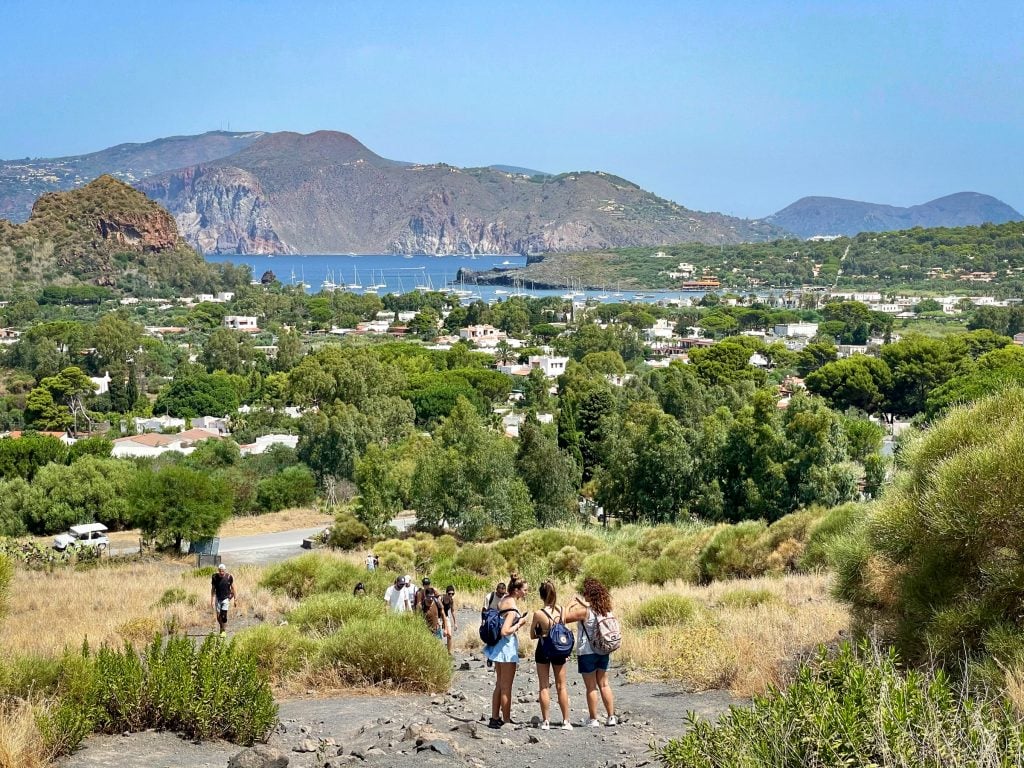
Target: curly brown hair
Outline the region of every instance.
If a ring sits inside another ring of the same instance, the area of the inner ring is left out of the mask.
[[[610,595],[606,587],[594,577],[587,577],[583,583],[582,593],[587,602],[595,613],[601,615],[606,615],[612,612],[612,604]]]

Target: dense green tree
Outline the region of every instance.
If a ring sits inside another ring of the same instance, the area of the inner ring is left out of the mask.
[[[675,522],[686,517],[693,488],[692,478],[694,463],[687,431],[677,420],[651,405],[641,405],[626,414],[611,433],[608,455],[599,472],[597,501],[609,512],[621,516],[624,520],[656,523]]]
[[[403,509],[403,501],[400,486],[394,476],[394,461],[386,451],[376,444],[371,444],[357,461],[354,476],[360,494],[356,506],[356,517],[373,533],[379,535]]]
[[[730,385],[745,381],[763,382],[764,374],[749,363],[752,355],[765,346],[759,340],[748,337],[736,337],[727,339],[712,346],[695,349],[690,352],[689,358],[701,380],[708,385]]]
[[[29,432],[18,438],[0,438],[0,479],[20,478],[31,481],[40,469],[50,463],[64,464],[68,462],[69,449],[61,441],[53,437]]]
[[[143,329],[141,325],[116,313],[103,314],[92,330],[92,341],[95,352],[94,367],[98,374],[110,369],[125,370],[128,364],[133,358],[141,342]]]
[[[966,352],[964,344],[953,339],[934,339],[921,336],[911,336],[883,347],[880,354],[892,373],[892,383],[888,396],[887,411],[898,416],[911,417],[926,410],[926,401],[929,392],[959,374],[964,367]]]
[[[406,385],[406,378],[400,367],[391,363],[383,362],[371,350],[347,349],[329,346],[305,356],[302,360],[288,375],[292,401],[304,405],[326,404],[338,400],[358,407],[371,397],[395,395],[400,394]]]
[[[835,343],[830,339],[813,341],[808,344],[797,354],[796,367],[799,374],[804,377],[817,370],[823,366],[838,359],[838,353]]]
[[[288,508],[306,506],[314,500],[316,489],[316,480],[308,467],[301,465],[286,467],[280,472],[260,480],[257,489],[256,502],[261,512],[272,512]]]
[[[519,444],[516,460],[516,469],[529,491],[538,522],[542,526],[550,526],[568,519],[575,510],[578,489],[581,481],[581,472],[573,457],[567,452],[559,449],[555,436],[549,436],[535,419],[529,418],[520,427]]]
[[[235,412],[239,406],[238,391],[229,375],[219,372],[210,374],[185,367],[179,370],[168,387],[161,391],[154,405],[154,413],[163,413],[182,418],[193,418],[205,415],[222,416]]]
[[[841,410],[852,408],[871,414],[882,413],[892,386],[892,374],[887,364],[881,359],[866,355],[856,355],[828,363],[807,376],[805,382],[809,391],[825,398],[832,407]]]
[[[113,529],[125,527],[130,523],[134,499],[129,492],[136,472],[132,463],[116,459],[104,459],[86,455],[70,465],[52,463],[40,468],[31,484],[23,511],[27,527],[34,533],[43,534],[63,532],[71,525],[83,523],[100,522]]]
[[[155,541],[158,546],[180,550],[183,541],[197,541],[214,536],[233,510],[230,486],[220,477],[183,466],[171,465],[157,470],[146,467],[139,470],[130,490],[135,523],[147,538]]]
[[[242,374],[253,368],[259,355],[249,334],[227,328],[218,328],[211,333],[203,345],[201,359],[209,373],[220,370],[235,374]]]
[[[274,371],[287,372],[297,365],[302,358],[303,350],[301,335],[293,330],[282,330],[277,337],[277,352],[273,362]]]

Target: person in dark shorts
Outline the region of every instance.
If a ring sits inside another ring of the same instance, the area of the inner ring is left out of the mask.
[[[455,589],[453,585],[448,585],[445,590],[445,594],[440,598],[443,610],[446,617],[450,631],[447,640],[447,645],[450,656],[453,652],[453,638],[458,629],[457,625],[456,610],[454,601],[455,595]]]
[[[213,574],[211,585],[211,604],[216,613],[221,637],[226,636],[226,627],[229,608],[232,600],[236,599],[236,594],[232,575],[227,570],[226,566],[222,562],[218,567],[217,572]]]
[[[578,621],[580,628],[576,647],[578,670],[584,679],[589,718],[583,724],[588,727],[596,727],[602,725],[597,718],[599,698],[604,705],[607,715],[605,726],[617,726],[618,722],[614,707],[614,695],[608,680],[609,655],[597,650],[591,640],[597,632],[599,617],[611,614],[612,606],[610,594],[604,585],[595,578],[587,577],[583,584],[582,595],[576,597],[573,603],[565,613],[564,620],[568,622]]]
[[[550,693],[549,688],[549,674],[553,670],[559,706],[562,714],[562,730],[571,730],[566,663],[569,656],[549,657],[545,654],[540,639],[545,638],[554,622],[563,620],[563,610],[557,603],[557,593],[553,583],[546,581],[540,585],[539,594],[544,603],[544,608],[533,612],[530,636],[538,641],[535,653],[535,659],[539,685],[541,716],[542,721],[540,726],[542,730],[549,730]]]
[[[422,612],[426,622],[432,633],[442,642],[449,641],[451,632],[443,607],[435,589],[429,585],[423,588],[423,595],[420,600],[418,610]]]

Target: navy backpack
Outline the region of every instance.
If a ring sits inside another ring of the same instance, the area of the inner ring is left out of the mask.
[[[549,658],[569,657],[574,647],[575,638],[571,629],[564,624],[562,610],[557,621],[544,609],[545,615],[552,621],[547,633],[540,641],[542,653]]]

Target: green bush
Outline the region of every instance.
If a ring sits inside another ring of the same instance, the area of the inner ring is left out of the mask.
[[[351,550],[366,544],[370,539],[370,529],[361,522],[349,511],[345,510],[337,514],[329,535],[328,542],[330,547],[346,550]]]
[[[636,627],[650,627],[685,624],[692,620],[698,609],[695,601],[682,595],[670,594],[663,594],[648,599],[639,604],[628,616],[628,621]]]
[[[632,574],[629,564],[622,558],[609,552],[600,552],[588,556],[583,562],[579,582],[580,586],[585,578],[592,577],[598,579],[609,589],[628,585],[632,580]]]
[[[379,542],[374,548],[374,552],[380,559],[380,566],[387,571],[399,574],[410,574],[415,571],[416,551],[412,542],[394,539],[390,539]]]
[[[307,466],[296,465],[288,467],[273,475],[259,481],[256,496],[257,506],[264,512],[272,512],[291,507],[300,507],[313,502],[316,490],[316,480]]]
[[[384,601],[337,592],[309,596],[288,614],[289,621],[305,632],[313,631],[324,634],[332,633],[348,622],[355,620],[368,620],[384,614]]]
[[[574,546],[566,546],[551,555],[549,559],[550,567],[553,576],[564,581],[574,580],[581,572],[586,555]]]
[[[435,692],[446,691],[451,683],[452,668],[446,646],[429,631],[420,615],[388,615],[369,620],[355,620],[348,622],[335,633],[323,639],[313,665],[315,670],[330,671],[349,684],[358,685],[382,685],[409,690]]]
[[[761,605],[775,603],[779,597],[773,592],[767,589],[736,588],[725,592],[720,596],[720,603],[724,606],[732,608],[754,608]]]
[[[768,569],[767,559],[768,551],[764,548],[762,537],[767,528],[763,521],[747,521],[733,525],[720,528],[714,535],[701,552],[698,560],[702,581],[706,582],[736,578],[743,578],[761,575]]]
[[[153,728],[184,733],[192,738],[205,740],[219,738],[245,745],[267,738],[277,721],[277,711],[266,675],[254,655],[210,635],[199,647],[189,638],[180,636],[154,640],[141,656],[128,645],[120,651],[103,646],[96,655],[98,727],[109,734]]]
[[[183,603],[195,606],[198,601],[196,596],[182,588],[178,587],[166,589],[155,605],[159,607],[168,607],[176,604]]]
[[[213,574],[217,572],[217,567],[211,565],[192,569],[182,576],[190,576],[196,578],[202,578],[207,579],[211,578]]]
[[[770,766],[788,768],[855,766],[945,768],[1020,765],[1024,756],[1024,727],[1018,715],[1006,704],[989,698],[974,698],[955,688],[941,671],[901,672],[894,653],[883,654],[863,646],[858,654],[846,643],[838,652],[820,651],[814,663],[802,665],[794,681],[785,690],[772,690],[754,699],[750,707],[733,707],[714,722],[689,713],[687,733],[656,751],[666,768],[732,768],[740,766]]]
[[[468,544],[461,547],[454,560],[454,565],[458,568],[465,570],[481,577],[491,578],[506,575],[508,571],[508,565],[504,557],[494,547],[481,544]]]
[[[282,682],[303,668],[308,660],[314,655],[317,649],[317,641],[302,634],[297,627],[290,625],[279,626],[259,625],[242,631],[235,636],[234,641],[240,653],[250,656],[255,659],[260,669],[264,670],[273,682]]]
[[[356,565],[332,557],[317,553],[310,553],[281,563],[268,569],[260,584],[276,592],[283,592],[293,598],[300,600],[310,595],[325,592],[342,592],[351,594],[355,584],[361,581],[365,583],[371,580],[371,575]],[[377,579],[386,580],[388,576],[381,574]]]
[[[829,510],[811,526],[805,548],[799,563],[800,570],[807,571],[824,568],[828,565],[828,554],[829,548],[837,537],[848,532],[867,512],[868,506],[864,504],[848,503]]]
[[[1024,484],[1019,482],[1024,454],[1024,389],[1012,388],[967,407],[955,408],[928,430],[911,439],[898,456],[899,472],[894,482],[868,510],[865,518],[829,548],[835,564],[837,595],[851,603],[858,627],[878,627],[911,662],[933,658],[958,663],[965,650],[970,654],[991,654],[999,644],[993,634],[1024,627],[1020,605],[1024,568],[1020,554],[1024,549]],[[1002,659],[1009,664],[1019,659]]]
[[[433,584],[439,590],[443,589],[448,585],[454,586],[459,593],[473,593],[493,589],[495,582],[462,569],[456,568],[450,560],[440,560],[435,563],[434,567],[429,574]]]

